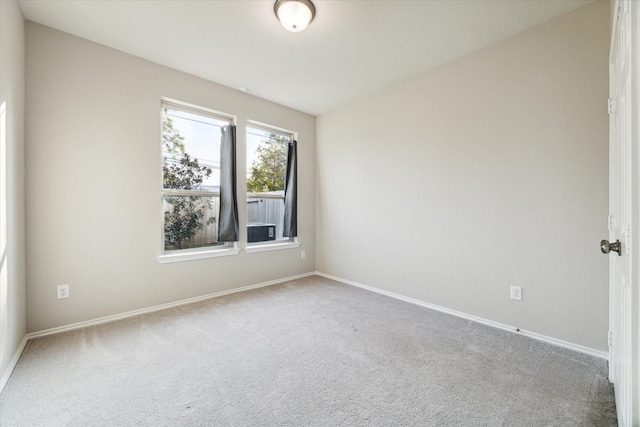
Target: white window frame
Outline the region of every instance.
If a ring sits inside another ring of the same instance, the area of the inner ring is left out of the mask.
[[[298,237],[272,241],[249,243],[247,233],[247,241],[245,249],[245,253],[256,253],[277,250],[296,248],[301,246],[302,242],[298,240]],[[289,136],[291,140],[297,140],[298,136],[297,132],[267,124],[251,120],[247,120],[247,124],[245,128],[245,142],[249,127],[250,128],[281,134],[285,136]],[[260,193],[250,193],[246,190],[245,205],[249,197],[274,197],[271,195],[267,195]],[[247,187],[247,175],[249,171],[245,170],[244,178],[245,191]],[[248,230],[248,220],[245,216],[246,220],[244,226],[245,230]],[[245,158],[247,153],[247,147],[245,147]],[[244,163],[246,166],[246,157]]]
[[[222,246],[215,246],[165,251],[164,247],[165,243],[164,234],[164,196],[169,195],[188,195],[210,197],[220,197],[219,192],[205,191],[197,191],[165,189],[163,185],[163,173],[164,159],[162,153],[163,148],[162,143],[162,137],[160,137],[160,166],[159,170],[160,202],[160,252],[157,259],[160,264],[203,259],[217,257],[237,255],[240,251],[236,241]],[[236,116],[231,115],[204,107],[168,98],[162,97],[160,104],[160,118],[162,118],[163,108],[172,108],[214,118],[218,120],[228,121],[230,125],[235,125],[237,121]],[[162,133],[162,119],[160,122],[160,133]]]

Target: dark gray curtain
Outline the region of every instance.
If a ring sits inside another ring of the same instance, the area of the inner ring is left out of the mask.
[[[297,237],[297,142],[294,140],[288,144],[287,165],[285,184],[284,216],[283,237]]]
[[[220,206],[218,228],[218,240],[221,242],[234,242],[239,240],[239,226],[237,202],[236,169],[236,126],[228,125],[221,128],[222,137],[221,135],[220,192]]]

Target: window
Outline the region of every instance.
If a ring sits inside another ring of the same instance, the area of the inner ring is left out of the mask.
[[[220,159],[221,127],[232,124],[232,119],[201,109],[163,102],[162,107],[162,141],[163,163],[162,172],[163,254],[201,251],[230,245],[218,241],[218,217],[220,198]]]
[[[249,243],[276,241],[292,241],[287,237],[283,237],[285,181],[287,166],[287,155],[288,145],[293,139],[293,134],[280,131],[267,127],[253,124],[247,127],[246,141],[247,149],[247,242]]]
[[[8,251],[8,225],[7,218],[8,202],[7,179],[8,154],[7,145],[7,126],[6,101],[0,105],[0,349],[6,349],[9,335],[8,310],[8,260],[9,256]],[[0,352],[0,365],[4,366],[4,350]]]

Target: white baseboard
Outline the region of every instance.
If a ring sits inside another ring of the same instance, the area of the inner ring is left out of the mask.
[[[28,339],[26,335],[22,340],[13,357],[10,362],[5,371],[0,378],[0,394],[3,390],[15,368],[16,365],[25,347]]]
[[[101,324],[115,321],[157,311],[201,301],[222,296],[278,284],[284,282],[314,275],[315,271],[303,274],[274,280],[214,293],[155,306],[123,313],[94,319],[32,333],[27,334],[26,338],[28,339],[50,335],[68,331]]]
[[[603,359],[609,361],[609,354],[604,352],[537,333],[524,330],[511,326],[454,310],[398,294],[373,287],[349,280],[316,271],[314,274],[353,286],[381,294],[397,299],[441,312],[507,331],[519,334],[541,341],[558,346]]]
[[[529,337],[538,340],[603,359],[608,360],[608,353],[532,332],[526,331],[510,326],[429,303],[416,299],[380,289],[342,278],[316,271],[274,280],[205,295],[151,307],[99,318],[27,334],[23,339],[6,370],[0,379],[0,393],[1,393],[9,379],[29,339],[35,338],[115,321],[144,314],[231,294],[269,286],[309,276],[316,275],[324,277],[367,290],[424,307],[490,326]]]

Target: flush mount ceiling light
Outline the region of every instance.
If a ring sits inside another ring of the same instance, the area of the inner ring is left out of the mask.
[[[292,32],[299,32],[304,30],[313,19],[315,15],[315,8],[313,4],[310,0],[276,0],[274,7],[274,11],[284,28]]]

